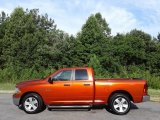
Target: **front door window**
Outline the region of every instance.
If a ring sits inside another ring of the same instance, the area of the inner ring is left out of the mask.
[[[67,81],[71,80],[71,78],[72,70],[64,70],[60,72],[55,75],[52,79],[54,81],[59,81],[57,80],[62,81]]]

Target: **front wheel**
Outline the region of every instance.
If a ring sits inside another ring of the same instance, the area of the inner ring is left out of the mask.
[[[31,114],[37,113],[41,111],[44,107],[44,105],[42,99],[39,95],[34,93],[29,93],[31,94],[28,94],[25,96],[24,97],[22,100],[22,107],[25,112]]]
[[[111,109],[114,113],[119,115],[123,115],[129,112],[130,110],[131,104],[130,100],[127,95],[119,93],[116,93],[112,95],[109,102],[109,105]]]

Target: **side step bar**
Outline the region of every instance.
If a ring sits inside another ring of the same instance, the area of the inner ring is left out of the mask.
[[[91,108],[91,106],[89,105],[81,105],[67,106],[54,106],[48,105],[48,108],[55,109],[68,109],[66,108],[73,109],[84,109]]]

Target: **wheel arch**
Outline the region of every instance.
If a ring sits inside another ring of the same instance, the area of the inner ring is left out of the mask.
[[[124,90],[118,90],[111,92],[111,93],[108,98],[107,103],[108,103],[112,95],[114,95],[116,93],[120,93],[128,96],[130,100],[134,102],[134,100],[132,96],[128,91]]]
[[[37,92],[33,91],[29,91],[24,93],[23,93],[20,99],[19,105],[23,104],[22,103],[22,101],[25,95],[26,96],[28,94],[34,93],[39,95],[41,98],[44,104],[45,104],[44,101],[43,97]]]

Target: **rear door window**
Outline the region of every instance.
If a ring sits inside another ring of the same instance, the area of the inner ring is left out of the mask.
[[[75,70],[75,80],[88,80],[88,74],[86,69],[78,69],[80,70]]]

